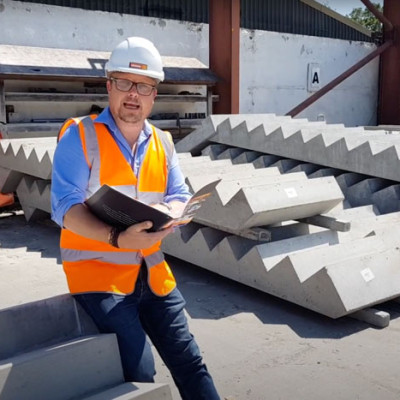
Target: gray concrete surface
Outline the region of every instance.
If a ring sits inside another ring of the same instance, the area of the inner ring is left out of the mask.
[[[45,179],[51,179],[52,163],[53,157],[56,145],[56,137],[50,138],[42,138],[4,139],[0,141],[0,167]]]
[[[123,383],[122,367],[118,351],[118,344],[114,334],[104,334],[75,339],[39,349],[0,361],[0,399],[5,400],[32,400],[47,399],[55,400],[78,399],[89,393],[118,385]]]
[[[400,161],[398,155],[400,142],[399,137],[387,135],[384,131],[372,133],[365,132],[362,128],[345,128],[342,124],[330,125],[324,123],[304,121],[295,119],[283,121],[267,114],[261,116],[240,114],[233,116],[228,116],[223,120],[223,116],[219,116],[219,120],[214,120],[210,117],[203,123],[203,127],[184,138],[185,142],[177,146],[178,151],[198,153],[211,142],[229,146],[233,146],[265,153],[323,165],[328,167],[337,168],[392,180],[399,181],[399,169]],[[203,131],[208,131],[205,135]]]
[[[223,398],[238,400],[354,400],[398,400],[400,396],[399,363],[400,303],[388,302],[379,306],[381,310],[391,312],[391,321],[387,328],[377,329],[365,323],[346,317],[334,320],[234,282],[171,257],[170,263],[175,273],[181,290],[187,301],[187,312],[191,329],[201,347],[204,358]],[[0,309],[65,293],[66,285],[59,259],[58,244],[58,229],[45,222],[28,225],[22,216],[2,216],[0,220]],[[168,371],[157,356],[157,382],[171,384],[174,400],[180,400]]]
[[[171,393],[168,384],[130,383],[124,383],[108,390],[92,396],[86,397],[81,400],[171,400]]]

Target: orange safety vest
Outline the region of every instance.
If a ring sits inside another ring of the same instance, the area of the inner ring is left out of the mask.
[[[106,243],[84,237],[63,228],[61,234],[60,245],[63,265],[71,294],[94,292],[108,292],[120,294],[128,294],[133,292],[143,259],[148,269],[148,282],[151,289],[157,296],[164,296],[170,293],[176,286],[176,281],[160,249],[161,241],[147,249],[118,249]],[[59,140],[68,127],[73,123],[77,124],[86,159],[91,170],[86,196],[87,198],[104,184],[111,186],[147,203],[156,203],[162,201],[166,191],[168,174],[168,163],[173,151],[172,139],[167,133],[153,127],[142,165],[137,178],[123,155],[114,139],[104,124],[93,122],[95,115],[66,121],[59,134]]]

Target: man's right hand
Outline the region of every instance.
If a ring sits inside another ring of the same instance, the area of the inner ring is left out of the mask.
[[[166,228],[162,230],[155,232],[149,232],[146,230],[152,227],[152,221],[145,221],[140,223],[132,225],[124,231],[119,234],[118,241],[119,248],[134,249],[146,249],[152,246],[165,237],[170,233],[173,232],[173,228]]]

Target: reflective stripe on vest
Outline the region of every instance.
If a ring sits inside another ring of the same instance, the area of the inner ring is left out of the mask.
[[[133,292],[143,258],[148,269],[148,280],[151,291],[160,296],[168,295],[175,287],[176,283],[174,277],[160,249],[160,242],[147,249],[117,249],[108,244],[83,237],[66,229],[62,229],[60,246],[64,270],[66,274],[69,287],[71,293],[104,292],[127,294]],[[91,169],[90,177],[86,195],[88,197],[97,190],[101,185],[106,184],[129,195],[147,203],[154,203],[162,201],[167,187],[168,171],[168,164],[173,152],[173,147],[170,136],[152,126],[152,132],[139,173],[138,178],[134,174],[132,168],[126,160],[105,125],[93,122],[91,117],[78,119],[77,123],[86,158]]]

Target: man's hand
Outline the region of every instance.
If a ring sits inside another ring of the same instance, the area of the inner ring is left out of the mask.
[[[157,209],[169,215],[173,218],[176,218],[181,216],[186,205],[187,204],[182,202],[174,200],[176,201],[172,201],[167,204],[165,203],[161,203],[151,204],[152,207]]]
[[[152,227],[152,221],[146,221],[141,223],[135,224],[126,229],[125,231],[121,232],[118,238],[118,244],[120,248],[133,249],[146,249],[152,246],[159,241],[166,237],[169,233],[173,232],[173,228],[167,228],[160,231],[154,232],[147,232],[147,228],[148,229]]]
[[[107,224],[100,220],[93,214],[89,210],[84,204],[78,204],[71,207],[66,214],[64,218],[64,226],[68,229],[78,234],[88,238],[108,243],[110,231],[111,227]],[[146,230],[152,227],[152,222],[146,221],[131,226],[119,234],[118,241],[118,247],[130,249],[144,249],[150,247],[173,231],[173,228],[167,228],[157,232],[147,232]]]

